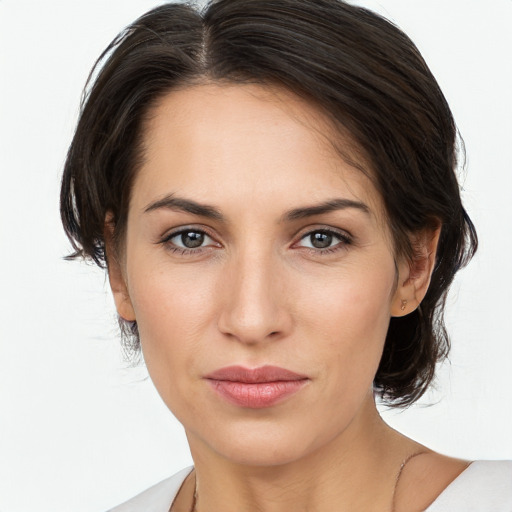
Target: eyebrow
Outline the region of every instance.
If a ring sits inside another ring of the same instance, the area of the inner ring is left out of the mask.
[[[181,211],[216,220],[223,221],[224,217],[218,209],[212,206],[196,202],[192,200],[177,197],[172,194],[170,194],[161,199],[151,203],[144,209],[144,213],[151,212],[160,209],[168,209]]]
[[[204,217],[224,222],[225,218],[220,211],[220,210],[213,206],[201,203],[188,199],[177,197],[173,194],[169,194],[163,198],[156,201],[152,202],[144,209],[144,213],[151,212],[160,209],[165,209],[181,211],[195,215]],[[368,206],[361,202],[343,198],[339,198],[329,200],[313,206],[301,207],[287,211],[280,220],[289,222],[327,213],[352,208],[357,209],[367,214],[371,214]]]
[[[361,202],[342,198],[337,199],[331,199],[317,205],[306,207],[302,207],[294,209],[286,213],[283,217],[284,220],[289,221],[293,221],[327,213],[339,210],[342,210],[350,208],[355,208],[367,214],[370,214],[370,208],[365,204]]]

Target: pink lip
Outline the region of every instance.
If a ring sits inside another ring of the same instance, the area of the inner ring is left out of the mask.
[[[239,366],[226,367],[212,372],[205,377],[210,383],[214,390],[230,402],[236,405],[249,408],[265,408],[276,404],[300,390],[309,380],[306,376],[281,368],[268,365],[253,369],[249,369]]]

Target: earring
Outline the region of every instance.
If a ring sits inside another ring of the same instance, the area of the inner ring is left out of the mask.
[[[401,304],[400,308],[402,312],[403,311],[406,309],[406,306],[408,302],[407,300],[401,300]]]

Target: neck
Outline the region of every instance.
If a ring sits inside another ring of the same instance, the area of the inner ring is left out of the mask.
[[[347,428],[327,443],[297,459],[274,465],[254,465],[233,461],[214,452],[189,433],[188,435],[196,470],[198,500],[197,507],[198,512],[238,512],[242,510],[257,510],[265,512],[320,510],[324,512],[362,511],[367,512],[391,510],[396,479],[402,462],[406,457],[419,449],[419,445],[399,434],[384,423],[371,400]]]

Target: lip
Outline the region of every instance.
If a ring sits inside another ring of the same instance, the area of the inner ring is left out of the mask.
[[[231,366],[219,369],[205,376],[214,391],[229,402],[237,406],[256,409],[270,407],[279,403],[299,391],[309,380],[307,376],[279,367],[268,365],[251,369],[240,366]]]

